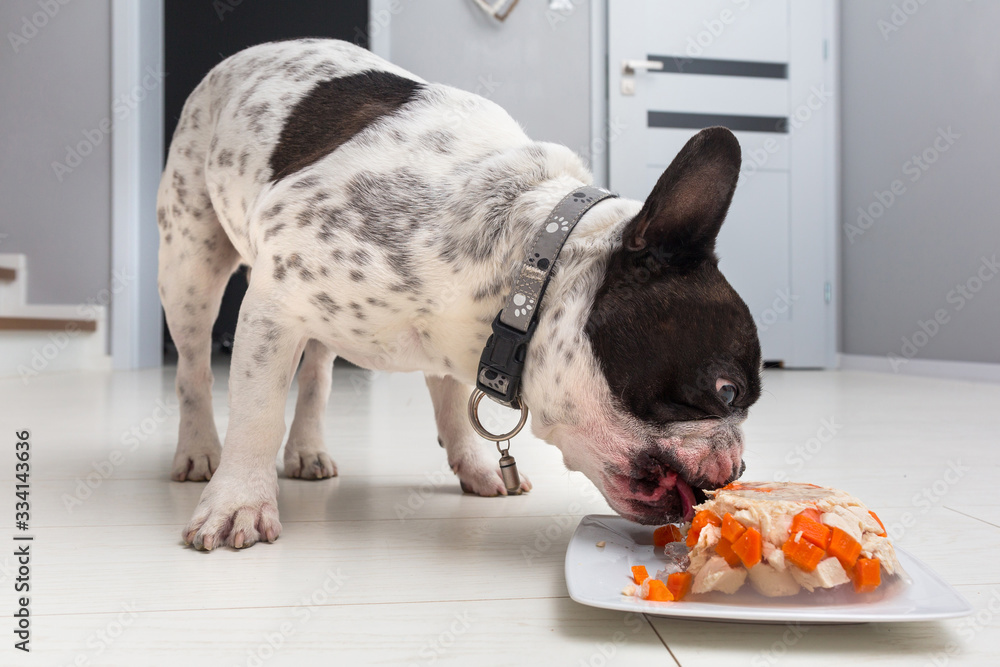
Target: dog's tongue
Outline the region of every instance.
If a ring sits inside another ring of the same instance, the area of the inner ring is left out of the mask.
[[[675,482],[675,488],[679,496],[681,501],[683,518],[686,522],[691,520],[694,515],[693,507],[696,503],[693,490],[681,476],[677,475]]]

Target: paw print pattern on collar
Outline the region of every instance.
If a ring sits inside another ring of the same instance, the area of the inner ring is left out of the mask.
[[[614,195],[606,190],[592,186],[584,186],[569,193],[555,206],[537,235],[530,253],[525,260],[520,273],[500,315],[501,322],[522,332],[527,331],[532,318],[537,312],[536,307],[541,298],[557,257],[567,238],[582,216],[595,204]]]

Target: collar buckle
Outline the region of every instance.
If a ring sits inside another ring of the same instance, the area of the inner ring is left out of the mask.
[[[528,345],[537,325],[537,318],[533,316],[526,331],[522,332],[505,324],[501,320],[502,310],[492,322],[492,334],[487,341],[481,356],[477,378],[477,388],[494,400],[503,405],[520,410],[519,390]]]

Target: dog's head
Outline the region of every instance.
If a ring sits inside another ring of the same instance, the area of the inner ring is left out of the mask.
[[[536,434],[561,448],[567,467],[584,472],[599,488],[613,508],[627,518],[643,523],[662,523],[691,517],[691,506],[701,500],[701,490],[719,487],[741,476],[743,444],[741,425],[760,393],[761,354],[755,324],[746,305],[720,272],[713,246],[734,194],[741,163],[739,144],[725,128],[709,128],[691,139],[668,167],[637,214],[620,224],[621,235],[594,265],[589,288],[583,276],[544,312],[528,358],[524,394],[533,411]]]

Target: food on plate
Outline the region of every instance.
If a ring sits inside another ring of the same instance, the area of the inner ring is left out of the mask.
[[[853,496],[836,489],[801,483],[739,482],[708,493],[709,499],[695,508],[695,514],[685,533],[683,526],[667,525],[654,531],[654,548],[665,556],[664,567],[650,578],[644,566],[640,566],[643,577],[633,574],[637,587],[627,588],[623,593],[661,602],[666,597],[657,580],[663,584],[670,600],[681,600],[687,595],[714,592],[735,593],[747,583],[760,594],[770,597],[790,596],[805,590],[829,589],[851,583],[857,593],[876,591],[885,576],[904,576],[884,526],[877,516]]]
[[[669,524],[655,529],[653,536],[653,542],[655,547],[665,547],[668,543],[684,541],[685,537],[680,528],[674,524]]]
[[[691,589],[691,583],[693,578],[691,574],[686,572],[670,573],[667,578],[667,589],[671,592],[673,599],[679,601],[683,599]]]
[[[638,585],[642,585],[645,580],[649,578],[648,572],[645,566],[640,565],[638,566],[634,566],[631,568],[634,581]]]

